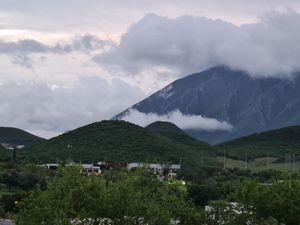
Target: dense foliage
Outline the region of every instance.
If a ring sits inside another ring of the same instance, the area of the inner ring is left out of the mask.
[[[28,197],[28,193],[33,190],[37,188],[44,190],[46,189],[48,180],[52,179],[55,174],[53,171],[49,171],[37,166],[29,164],[25,166],[15,164],[11,162],[9,163],[0,163],[0,217],[9,217],[14,214],[18,212],[18,204],[24,197]]]
[[[184,192],[173,186],[169,186],[160,181],[152,174],[143,170],[134,173],[122,172],[108,172],[102,177],[91,177],[79,176],[79,168],[67,168],[59,173],[57,178],[49,185],[48,190],[43,192],[39,191],[34,192],[30,198],[22,204],[22,210],[17,219],[17,225],[38,225],[42,224],[61,225],[70,225],[72,220],[74,224],[106,224],[131,225],[136,224],[145,225],[169,225],[172,221],[176,221],[180,224],[192,225],[195,224],[202,224],[203,220],[203,214],[187,201]],[[88,219],[92,222],[89,223],[81,222]]]
[[[29,150],[29,158],[39,162],[45,162],[69,159],[70,158],[75,161],[88,162],[94,162],[102,160],[117,162],[140,162],[149,161],[154,162],[179,163],[181,159],[187,165],[197,165],[202,157],[201,152],[204,151],[209,161],[212,161],[213,151],[213,147],[207,145],[185,136],[182,139],[169,137],[148,130],[124,121],[103,121],[89,125],[66,133],[43,143],[33,146]]]
[[[45,140],[44,139],[37,136],[29,133],[23,130],[17,128],[5,127],[0,127],[0,143],[7,143],[17,145],[31,145],[39,142],[43,140]]]
[[[186,133],[174,124],[169,122],[159,121],[155,121],[157,122],[152,123],[145,127],[147,129],[154,132],[167,133],[169,133],[183,135]]]

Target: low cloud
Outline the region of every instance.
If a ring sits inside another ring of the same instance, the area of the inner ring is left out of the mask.
[[[300,70],[300,66],[299,62],[300,58],[300,14],[290,9],[283,12],[270,12],[261,17],[257,23],[247,24],[239,26],[220,20],[214,20],[202,17],[184,16],[173,18],[164,17],[153,14],[149,14],[135,24],[131,25],[127,32],[122,37],[119,45],[108,52],[100,54],[93,59],[109,70],[114,69],[118,69],[132,75],[136,75],[141,73],[141,71],[148,70],[154,67],[162,67],[173,71],[174,77],[182,76],[191,73],[200,71],[216,65],[224,65],[236,69],[248,72],[251,76],[258,77],[290,77],[294,73]]]
[[[231,124],[225,121],[218,121],[217,119],[204,117],[200,115],[187,115],[183,114],[178,110],[173,111],[165,115],[158,115],[154,113],[150,113],[146,114],[138,111],[134,109],[130,109],[125,116],[124,115],[121,119],[141,126],[145,126],[156,121],[167,121],[175,124],[182,129],[187,130],[195,130],[214,131],[219,130],[228,131],[232,129],[233,127]]]
[[[143,93],[139,89],[120,80],[115,79],[110,82],[97,77],[86,76],[80,78],[73,84],[68,86],[52,85],[46,84],[42,82],[27,81],[23,81],[0,84],[0,100],[1,104],[0,111],[0,122],[1,126],[10,126],[24,129],[45,137],[50,137],[65,131],[69,130],[97,121],[108,119],[113,115],[118,113],[125,108],[140,100],[144,97]]]

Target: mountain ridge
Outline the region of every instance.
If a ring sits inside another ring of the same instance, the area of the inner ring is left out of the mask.
[[[143,100],[117,115],[116,118],[121,118],[132,109],[136,110],[143,113],[154,113],[158,115],[165,115],[177,109],[184,114],[191,115],[200,115],[207,118],[213,118],[219,121],[225,121],[233,125],[233,129],[230,131],[214,130],[216,131],[206,131],[184,130],[188,134],[200,140],[214,144],[259,132],[300,124],[300,77],[295,75],[294,79],[268,78],[254,78],[245,72],[233,70],[227,67],[221,66],[217,66],[201,72],[189,75],[175,81]]]

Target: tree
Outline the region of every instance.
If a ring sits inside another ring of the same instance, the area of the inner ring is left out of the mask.
[[[300,223],[300,183],[299,179],[289,179],[287,180],[282,180],[271,182],[273,183],[264,184],[252,181],[247,183],[243,183],[237,190],[237,197],[238,201],[242,202],[245,206],[255,212],[259,217],[264,218],[274,217],[280,223],[288,225],[294,225]]]
[[[59,171],[57,177],[48,186],[47,191],[35,191],[21,206],[21,212],[17,219],[17,225],[34,225],[47,224],[56,225],[67,225],[76,220],[76,224],[84,224],[83,220],[89,220],[91,224],[96,225],[101,224],[105,221],[107,222],[103,224],[131,225],[141,225],[145,224],[152,225],[168,225],[173,220],[185,225],[202,224],[202,213],[186,200],[184,193],[169,187],[162,182],[158,181],[154,175],[144,170],[132,173],[126,172],[109,173],[102,177],[85,177],[80,175],[79,168],[70,167],[63,170]]]

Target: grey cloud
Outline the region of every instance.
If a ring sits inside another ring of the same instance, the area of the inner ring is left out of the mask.
[[[102,50],[106,48],[114,47],[115,45],[113,41],[107,40],[102,40],[90,34],[87,34],[82,36],[74,38],[70,43],[59,43],[53,46],[42,43],[35,40],[31,39],[20,40],[13,42],[0,41],[0,54],[24,54],[47,53],[62,54],[76,51],[80,51],[88,53],[95,50]]]
[[[248,20],[255,21],[257,16],[268,10],[277,9],[283,10],[286,6],[300,10],[300,4],[298,0],[253,0],[249,1],[233,0],[184,0],[166,0],[162,1],[154,0],[113,0],[107,1],[91,0],[87,1],[79,0],[53,0],[49,1],[31,0],[0,0],[0,10],[4,15],[8,14],[6,20],[3,21],[5,28],[37,29],[42,30],[46,29],[50,30],[75,30],[79,28],[83,29],[90,27],[118,31],[122,31],[131,23],[147,13],[152,12],[162,15],[173,17],[179,15],[188,14],[230,19],[240,23],[241,20]]]
[[[33,69],[33,62],[32,58],[29,57],[25,55],[18,55],[14,56],[12,63],[15,64],[20,65],[24,67],[29,69]]]
[[[44,83],[30,81],[14,83],[5,83],[0,85],[0,124],[3,126],[12,126],[22,128],[36,133],[42,135],[53,135],[96,121],[104,119],[108,119],[113,115],[118,113],[129,106],[142,99],[144,95],[139,89],[124,82],[119,80],[114,80],[111,82],[95,77],[82,77],[71,86],[66,87],[54,85],[47,85]]]
[[[259,22],[253,24],[238,26],[219,20],[213,20],[201,17],[183,16],[173,19],[150,14],[146,16],[138,22],[132,25],[122,37],[119,46],[111,51],[96,56],[94,60],[108,69],[118,69],[126,71],[130,74],[137,74],[144,70],[148,70],[156,66],[163,66],[173,71],[177,76],[202,70],[215,65],[226,65],[233,68],[246,71],[252,75],[257,77],[278,76],[288,77],[295,72],[300,70],[300,66],[299,62],[300,58],[300,14],[292,10],[288,10],[282,13],[272,12],[267,14],[261,18]]]

